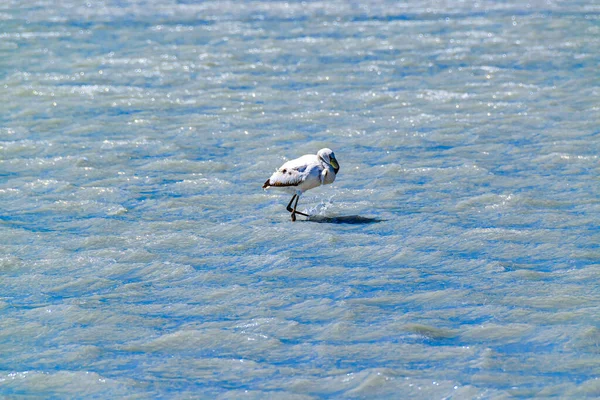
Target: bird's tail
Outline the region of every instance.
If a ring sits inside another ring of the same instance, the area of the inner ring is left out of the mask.
[[[264,183],[262,187],[263,189],[267,189],[270,185],[270,179],[267,179],[265,183]]]

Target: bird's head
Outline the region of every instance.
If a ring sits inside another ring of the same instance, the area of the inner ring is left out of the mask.
[[[338,170],[339,172],[340,167],[334,154],[332,150],[328,148],[322,148],[324,149],[319,150],[317,154],[320,159],[327,164],[331,165],[337,175]]]

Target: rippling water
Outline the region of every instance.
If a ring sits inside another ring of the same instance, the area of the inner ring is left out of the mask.
[[[0,395],[57,397],[356,398],[419,398],[600,397],[600,192],[599,188],[600,120],[600,4],[586,1],[495,1],[249,2],[14,0],[0,4],[0,80],[2,108],[0,115]],[[289,196],[261,190],[262,182],[284,161],[322,148],[333,148],[342,167],[335,183],[303,195],[299,208],[314,217],[292,223],[285,209]]]

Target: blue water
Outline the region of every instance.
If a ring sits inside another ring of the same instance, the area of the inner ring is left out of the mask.
[[[81,398],[462,398],[594,398],[600,396],[600,218],[599,162],[600,146],[600,5],[585,1],[505,2],[499,1],[249,2],[17,0],[0,5],[0,100],[0,395],[8,397]],[[266,178],[285,161],[326,147],[333,149],[342,167],[334,184],[305,193],[298,208],[313,217],[292,222],[285,208],[290,196],[260,189]]]

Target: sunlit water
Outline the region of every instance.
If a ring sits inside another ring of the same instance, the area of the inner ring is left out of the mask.
[[[155,0],[122,1],[14,0],[0,4],[0,216],[0,395],[56,397],[211,398],[418,398],[595,397],[600,395],[600,165],[600,4],[587,1],[408,1],[207,2]],[[290,196],[260,189],[263,182],[283,161],[330,146],[342,165],[336,183],[305,193],[299,209],[314,216],[292,223],[285,208]]]

